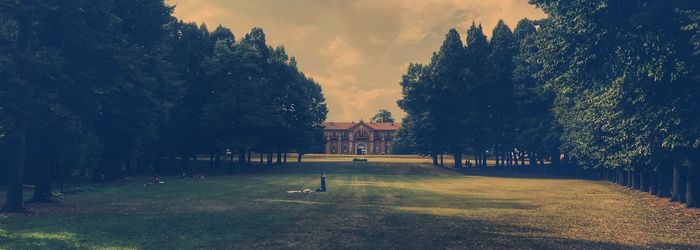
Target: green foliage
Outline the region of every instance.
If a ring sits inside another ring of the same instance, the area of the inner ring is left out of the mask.
[[[538,51],[534,57],[543,66],[538,75],[556,95],[554,110],[563,127],[565,148],[577,159],[586,166],[617,167],[636,169],[660,160],[653,157],[660,150],[682,155],[684,151],[694,150],[693,143],[698,139],[697,128],[697,85],[692,78],[697,60],[690,52],[689,36],[682,31],[682,17],[677,9],[687,6],[688,1],[673,1],[669,3],[658,3],[654,1],[622,2],[588,1],[531,1],[548,12],[550,17],[541,23],[541,29],[536,40]]]
[[[457,156],[469,151],[479,154],[489,150],[504,160],[514,151],[532,151],[555,154],[558,150],[558,129],[550,113],[551,98],[545,92],[541,83],[531,76],[540,68],[526,59],[532,57],[535,28],[530,20],[522,20],[515,33],[501,20],[494,29],[491,41],[487,40],[480,25],[472,24],[467,31],[466,45],[462,44],[457,31],[451,30],[447,35],[445,41],[438,52],[434,53],[431,63],[426,66],[411,64],[401,84],[403,89],[403,98],[398,105],[409,114],[404,118],[402,128],[397,135],[397,145],[399,149],[434,155],[449,152]]]
[[[238,44],[230,29],[220,26],[210,33],[205,24],[183,23],[172,16],[173,9],[162,0],[66,1],[3,1],[0,12],[0,79],[0,114],[0,142],[3,159],[12,158],[5,166],[14,173],[6,179],[12,181],[11,197],[20,197],[25,165],[29,180],[38,184],[35,195],[51,196],[51,180],[90,177],[97,181],[120,179],[127,171],[166,171],[159,163],[165,157],[186,159],[204,153],[224,154],[225,150],[275,148],[281,151],[307,151],[320,142],[322,128],[327,112],[320,86],[300,72],[281,47],[273,49],[265,44],[265,33],[257,27]],[[280,132],[274,135],[260,133],[266,128]]]
[[[389,111],[385,109],[380,109],[378,112],[370,121],[376,123],[392,123],[395,121],[390,111]]]

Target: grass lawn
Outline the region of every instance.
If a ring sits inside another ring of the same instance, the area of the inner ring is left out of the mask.
[[[536,249],[559,248],[569,249],[584,248],[700,248],[700,213],[645,194],[602,182],[520,176],[501,177],[478,173],[465,175],[419,163],[398,162],[390,163],[336,163],[319,161],[286,166],[233,176],[209,177],[203,180],[164,178],[165,185],[145,185],[147,178],[136,178],[118,183],[83,187],[79,192],[66,195],[59,204],[29,206],[33,213],[24,215],[1,215],[0,220],[0,248],[139,248],[154,249],[193,248],[232,248],[239,249],[262,248],[431,248],[524,248]],[[329,193],[289,194],[285,191],[318,187],[319,173],[325,170],[328,174]]]

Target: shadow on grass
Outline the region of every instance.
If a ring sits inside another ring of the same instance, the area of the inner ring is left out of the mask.
[[[465,175],[472,176],[496,177],[503,178],[531,179],[550,179],[573,180],[580,180],[583,178],[572,176],[556,174],[547,174],[534,171],[533,172],[529,172],[518,169],[492,168],[470,168],[456,169],[452,168],[451,171]]]
[[[245,166],[235,166],[230,169],[226,168],[212,169],[200,166],[192,168],[192,172],[197,173],[205,173],[211,175],[227,175],[232,174],[236,175],[263,174],[319,174],[323,172],[330,174],[354,174],[377,175],[446,175],[457,175],[457,173],[444,169],[425,164],[415,163],[394,163],[372,162],[306,162],[304,163],[290,163],[282,165],[276,165],[256,164]]]
[[[442,249],[447,248],[470,249],[640,249],[645,248],[688,249],[700,247],[692,245],[676,245],[658,244],[650,246],[635,246],[591,240],[569,239],[556,236],[557,232],[541,228],[527,227],[494,221],[402,211],[386,208],[349,207],[296,205],[236,212],[210,212],[150,215],[128,215],[112,214],[42,218],[42,216],[14,217],[0,220],[0,246],[11,249],[65,249],[107,247],[161,249],[184,248],[254,248],[326,249],[341,248],[363,249],[370,248],[395,249]]]

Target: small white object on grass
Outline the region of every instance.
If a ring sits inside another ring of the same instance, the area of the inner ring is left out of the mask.
[[[301,191],[297,190],[292,190],[286,192],[288,193],[314,193],[314,191],[313,190],[306,188],[308,189],[305,189]]]

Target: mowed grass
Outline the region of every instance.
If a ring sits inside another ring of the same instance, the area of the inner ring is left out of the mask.
[[[420,249],[463,248],[510,249],[549,249],[700,248],[700,214],[645,194],[602,182],[528,177],[495,177],[482,174],[460,173],[424,164],[412,163],[350,163],[312,162],[272,168],[234,176],[208,177],[204,180],[164,177],[165,185],[145,185],[147,178],[138,178],[117,183],[84,187],[78,192],[66,195],[59,204],[29,206],[33,213],[24,215],[5,215],[0,218],[0,247],[12,249],[23,248],[117,248],[146,249],[219,248],[243,249],[258,248],[333,248],[354,249],[377,248]],[[285,191],[318,188],[320,171],[328,172],[328,193],[290,194]]]

